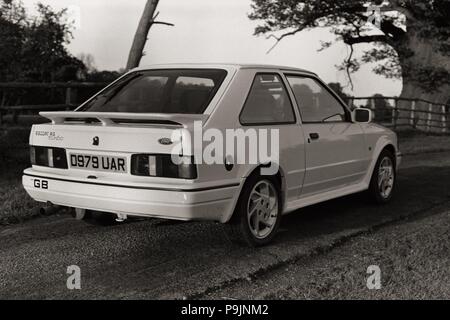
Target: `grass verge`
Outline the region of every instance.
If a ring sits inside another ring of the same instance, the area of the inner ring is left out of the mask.
[[[268,294],[265,298],[290,299],[395,299],[450,299],[450,293],[450,235],[448,231],[450,227],[450,212],[446,212],[437,215],[418,220],[389,227],[365,236],[355,238],[342,247],[312,261],[300,263],[289,267],[289,278],[285,275],[279,274],[269,281],[277,282],[277,289]],[[369,275],[366,269],[370,266],[378,266],[381,271],[380,278],[382,287],[378,290],[368,290],[367,281]]]
[[[440,135],[429,135],[417,133],[400,133],[399,136],[400,151],[405,155],[409,155],[425,153],[438,152],[450,151],[450,136]]]
[[[0,225],[4,225],[18,223],[39,215],[39,208],[43,205],[31,199],[22,187],[21,178],[22,171],[29,166],[29,150],[28,143],[29,129],[25,128],[13,128],[15,129],[0,130],[0,221]]]

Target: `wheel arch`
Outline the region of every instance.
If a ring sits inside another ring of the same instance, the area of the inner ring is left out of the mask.
[[[394,165],[396,165],[397,159],[396,160],[396,155],[397,151],[395,147],[392,143],[388,143],[388,144],[384,146],[384,147],[380,152],[377,157],[377,160],[381,154],[384,150],[387,150],[391,152],[394,157]]]
[[[381,154],[384,150],[388,150],[389,151],[393,154],[394,162],[394,168],[396,168],[397,160],[396,156],[397,152],[397,150],[393,142],[386,138],[380,138],[377,143],[374,151],[373,154],[369,169],[365,178],[364,181],[368,188],[374,172],[375,166]]]
[[[225,223],[229,222],[233,218],[237,204],[239,200],[242,195],[242,191],[244,187],[247,182],[249,177],[258,174],[258,170],[261,170],[265,165],[258,165],[249,169],[247,173],[242,177],[242,182],[239,190],[239,194],[236,198],[233,204],[231,209],[225,218],[222,222]],[[285,175],[283,168],[280,166],[278,166],[278,170],[276,174],[272,175],[278,181],[281,193],[281,199],[283,208],[283,212],[286,202],[286,193],[287,187]]]

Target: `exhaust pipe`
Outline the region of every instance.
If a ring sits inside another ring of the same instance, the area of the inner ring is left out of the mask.
[[[123,222],[127,219],[127,215],[123,214],[117,214],[117,219],[116,217],[115,221],[121,223]]]
[[[47,204],[45,207],[41,207],[39,210],[39,212],[41,215],[48,216],[53,214],[61,210],[62,206],[56,205],[50,202],[47,202]]]
[[[78,208],[74,208],[74,212],[75,212],[73,215],[76,220],[83,220],[86,216],[86,214],[87,210],[85,209]]]

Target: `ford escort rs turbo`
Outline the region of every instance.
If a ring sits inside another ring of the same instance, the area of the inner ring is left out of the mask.
[[[231,236],[255,246],[267,244],[273,239],[283,215],[307,206],[350,194],[365,191],[376,203],[384,204],[392,198],[396,183],[396,173],[400,160],[396,134],[387,128],[371,122],[371,111],[363,108],[352,110],[313,72],[289,67],[227,64],[201,65],[191,64],[183,65],[173,64],[134,69],[121,77],[72,112],[40,112],[50,122],[32,126],[30,137],[32,167],[23,172],[23,185],[29,195],[37,201],[75,208],[78,218],[86,218],[91,214],[110,217],[122,221],[129,217],[146,217],[183,220],[207,220],[228,224]]]

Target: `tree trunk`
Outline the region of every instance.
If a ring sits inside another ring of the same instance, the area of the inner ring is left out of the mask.
[[[147,39],[148,34],[153,21],[154,14],[158,4],[159,0],[148,0],[145,7],[136,32],[131,49],[130,51],[126,68],[127,71],[134,68],[138,67],[142,58],[144,49]]]
[[[408,36],[404,44],[412,54],[402,55],[400,50],[399,56],[400,64],[402,68],[403,86],[400,98],[420,99],[436,103],[442,105],[435,105],[424,102],[399,101],[398,106],[401,109],[407,109],[398,111],[398,119],[397,123],[401,126],[399,129],[407,129],[409,125],[424,131],[437,132],[443,132],[443,127],[449,126],[445,122],[449,116],[429,114],[420,111],[429,111],[441,113],[447,109],[442,106],[450,100],[450,87],[447,81],[440,80],[433,81],[431,71],[429,76],[425,73],[420,74],[421,70],[450,70],[450,58],[438,52],[439,44],[438,40],[433,40],[420,38],[409,31]]]

